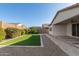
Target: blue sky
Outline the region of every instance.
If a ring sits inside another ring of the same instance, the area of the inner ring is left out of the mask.
[[[49,23],[51,22],[57,11],[70,5],[72,4],[64,3],[50,3],[52,4],[48,3],[50,4],[42,3],[34,3],[36,4],[32,3],[15,3],[17,4],[14,3],[10,4],[12,3],[8,4],[0,4],[0,19],[5,21],[9,23],[21,23],[29,27],[34,26],[41,26],[42,24]]]

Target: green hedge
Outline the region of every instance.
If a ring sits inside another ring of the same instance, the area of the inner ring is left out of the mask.
[[[5,39],[6,34],[4,30],[2,29],[0,29],[0,41]]]

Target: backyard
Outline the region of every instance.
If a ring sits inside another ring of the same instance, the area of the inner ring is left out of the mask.
[[[40,35],[36,35],[28,34],[30,35],[25,35],[12,39],[9,40],[4,42],[2,42],[4,41],[0,42],[0,46],[40,46],[41,45],[40,40]]]

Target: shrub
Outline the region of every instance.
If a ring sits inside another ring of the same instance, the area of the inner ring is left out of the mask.
[[[26,28],[27,29],[23,29],[25,30],[25,34],[28,34],[30,31],[30,29]]]
[[[4,39],[5,39],[6,34],[4,30],[2,29],[0,29],[0,41]]]
[[[25,29],[22,29],[21,31],[21,35],[24,35],[25,33]]]
[[[13,28],[9,28],[5,29],[6,34],[6,38],[13,38],[21,35],[21,30]]]

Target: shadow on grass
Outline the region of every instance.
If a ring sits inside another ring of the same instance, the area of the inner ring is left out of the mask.
[[[25,40],[12,44],[12,45],[25,46],[40,46],[41,44],[40,39],[40,35],[32,35],[31,37]]]

